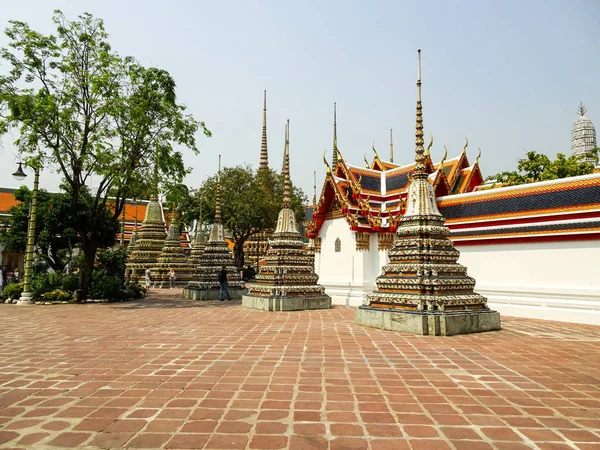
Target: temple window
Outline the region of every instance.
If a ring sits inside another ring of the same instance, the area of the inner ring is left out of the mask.
[[[338,238],[336,238],[335,243],[335,252],[341,252],[341,240]]]

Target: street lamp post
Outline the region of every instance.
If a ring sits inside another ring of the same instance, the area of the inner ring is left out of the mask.
[[[17,302],[18,305],[29,305],[33,304],[33,294],[30,290],[31,278],[32,274],[33,256],[35,244],[35,238],[37,211],[37,199],[38,193],[40,169],[38,164],[34,168],[35,171],[30,212],[27,233],[27,240],[25,258],[25,271],[23,279],[23,291],[20,298]],[[22,163],[19,163],[18,169],[13,175],[16,179],[20,181],[24,180],[27,175],[23,172]]]

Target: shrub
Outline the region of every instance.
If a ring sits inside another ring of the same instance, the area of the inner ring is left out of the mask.
[[[132,298],[137,299],[143,298],[145,294],[145,288],[143,287],[139,284],[135,282],[129,282],[125,284],[125,289],[132,291],[133,295]]]
[[[117,249],[102,249],[98,251],[97,260],[99,269],[104,271],[108,276],[117,276],[123,281],[128,256],[124,248],[119,248]]]
[[[79,285],[79,278],[78,276],[73,274],[68,274],[70,275],[64,275],[61,280],[61,287],[63,290],[70,291],[74,291],[78,289]]]
[[[45,293],[40,296],[43,301],[71,301],[73,294],[73,292],[68,291],[60,289],[56,289]]]
[[[34,273],[31,279],[30,290],[32,293],[34,299],[38,299],[47,292],[60,288],[61,284],[61,275],[55,272],[45,273]]]
[[[5,286],[3,292],[9,299],[17,299],[21,296],[23,289],[22,283],[12,283]]]
[[[90,298],[101,299],[108,299],[115,300],[121,298],[121,279],[115,275],[105,275],[104,271],[100,270],[101,271],[94,271],[90,293]]]

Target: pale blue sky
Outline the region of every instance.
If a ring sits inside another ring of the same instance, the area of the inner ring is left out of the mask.
[[[210,140],[199,136],[200,156],[185,157],[194,170],[186,182],[194,188],[215,171],[219,152],[226,167],[247,162],[257,166],[260,151],[263,89],[268,90],[268,137],[270,166],[281,169],[285,120],[289,118],[292,180],[312,198],[312,172],[317,171],[319,190],[325,173],[321,153],[326,149],[331,160],[333,101],[338,105],[338,145],[346,160],[362,166],[364,152],[370,161],[372,141],[382,157],[388,155],[390,127],[394,130],[395,162],[410,163],[414,150],[416,50],[422,48],[424,124],[426,133],[434,133],[433,157],[439,159],[446,144],[451,158],[460,152],[466,135],[470,141],[468,154],[472,161],[481,147],[483,155],[480,161],[484,176],[512,168],[527,149],[554,155],[558,152],[570,154],[570,131],[580,100],[588,107],[588,115],[600,128],[600,0],[548,1],[283,1],[112,1],[21,0],[2,3],[2,29],[10,18],[26,21],[36,30],[52,32],[51,13],[58,7],[71,19],[84,10],[104,19],[114,49],[121,54],[135,56],[141,63],[165,68],[177,79],[179,100],[214,133]],[[7,140],[0,154],[0,186],[17,186],[12,176],[17,161]],[[45,170],[41,186],[56,190],[59,178]],[[0,36],[0,46],[7,45],[5,35]]]

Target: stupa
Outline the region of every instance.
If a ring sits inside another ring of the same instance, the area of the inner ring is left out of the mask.
[[[318,276],[314,270],[314,259],[304,248],[304,244],[298,231],[295,215],[291,207],[291,187],[289,167],[289,121],[286,130],[283,207],[279,214],[276,228],[270,242],[270,246],[265,258],[266,264],[261,266],[254,282],[245,284],[249,292],[242,297],[242,305],[251,308],[269,311],[287,311],[313,309],[326,309],[331,307],[331,298],[324,293],[324,288],[317,284]]]
[[[206,243],[208,239],[207,234],[203,231],[202,226],[202,213],[200,213],[200,217],[198,221],[196,234],[192,243],[192,248],[188,259],[188,263],[191,267],[195,268],[199,264],[201,255],[203,254]]]
[[[221,215],[220,161],[219,155],[219,172],[216,190],[216,199],[215,218],[210,230],[208,240],[200,257],[193,278],[184,289],[183,297],[188,299],[203,300],[218,300],[220,295],[218,275],[224,265],[228,273],[228,282],[231,298],[236,299],[241,298],[244,290],[239,271],[234,262],[233,256],[224,237],[223,227]]]
[[[169,279],[169,272],[171,268],[174,269],[176,276],[175,287],[185,287],[191,279],[194,273],[194,266],[190,265],[181,245],[179,230],[175,223],[169,226],[168,234],[163,246],[162,251],[156,262],[151,268],[152,278],[156,287],[163,288],[167,288],[170,286]]]
[[[154,266],[161,254],[164,243],[166,238],[165,225],[161,206],[157,199],[157,192],[155,192],[150,199],[146,209],[145,217],[138,235],[132,252],[126,265],[127,275],[132,280],[141,280],[144,276],[145,270]]]
[[[415,170],[408,191],[406,210],[400,222],[392,248],[388,254],[390,262],[382,268],[382,275],[376,279],[377,290],[367,296],[368,304],[358,308],[355,319],[358,324],[387,330],[402,331],[423,335],[453,335],[496,330],[500,330],[500,314],[487,308],[487,299],[474,292],[475,280],[467,275],[465,267],[457,263],[459,254],[449,237],[450,232],[437,206],[433,188],[426,174],[421,96],[421,66],[419,49],[417,95]]]
[[[577,156],[584,162],[592,163],[596,162],[591,155],[591,150],[597,147],[596,134],[595,128],[593,122],[589,118],[585,116],[587,110],[582,103],[581,103],[578,109],[579,116],[572,126],[571,135],[571,144],[572,148],[571,152],[572,156]]]

